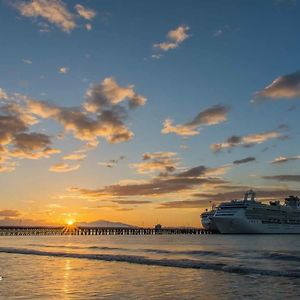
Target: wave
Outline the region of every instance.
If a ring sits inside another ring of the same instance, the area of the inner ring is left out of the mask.
[[[289,261],[296,262],[300,262],[300,257],[295,255],[286,254],[282,253],[265,253],[265,257],[269,259],[278,260]]]
[[[56,245],[38,244],[28,244],[28,246],[40,247],[47,248],[57,248],[74,249],[90,249],[107,250],[129,250],[131,249],[120,248],[112,247],[108,247],[102,246],[104,247],[96,246],[90,246],[86,247],[82,246],[66,245]]]
[[[189,269],[202,269],[247,275],[259,275],[281,277],[285,277],[300,278],[300,272],[292,270],[288,271],[271,270],[254,268],[243,266],[228,265],[224,263],[214,263],[197,260],[183,259],[160,259],[148,258],[143,256],[121,255],[95,254],[74,253],[42,251],[38,250],[19,248],[0,247],[0,253],[18,254],[27,255],[32,255],[54,257],[84,259],[114,262],[123,262],[127,263],[151,266],[170,267]]]
[[[122,248],[118,247],[96,246],[85,246],[63,245],[58,245],[38,244],[26,244],[29,246],[48,248],[55,248],[76,249],[85,249],[106,250],[113,250],[130,251],[145,252],[161,254],[171,254],[192,255],[201,255],[222,256],[231,256],[231,255],[220,252],[203,250],[189,250],[183,251],[179,250],[156,249],[142,248]]]
[[[141,252],[159,254],[181,255],[194,256],[207,256],[228,258],[237,257],[241,259],[259,259],[280,260],[285,261],[300,262],[300,256],[290,254],[275,252],[266,252],[254,251],[262,256],[255,256],[249,255],[248,251],[239,251],[239,253],[225,253],[216,251],[198,250],[187,250],[183,251],[179,250],[155,249],[144,248],[136,249],[115,247],[99,246],[85,246],[63,245],[58,245],[36,244],[28,244],[28,246],[33,246],[37,247],[50,248],[77,249],[85,250],[89,249],[94,250],[116,251],[133,252]],[[244,252],[248,255],[245,256],[241,255]]]

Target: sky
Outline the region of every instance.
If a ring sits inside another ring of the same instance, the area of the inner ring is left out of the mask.
[[[101,0],[97,1],[26,0],[1,0],[0,8],[0,224],[64,224],[70,220],[81,222],[107,220],[141,226],[152,226],[160,222],[163,226],[200,226],[200,213],[215,203],[242,197],[245,191],[252,187],[260,200],[283,199],[291,194],[300,196],[300,166],[299,111],[300,85],[299,54],[300,2],[295,0],[235,1],[186,0],[182,1]]]

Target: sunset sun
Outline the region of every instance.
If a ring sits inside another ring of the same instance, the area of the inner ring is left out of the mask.
[[[70,220],[72,219],[68,220],[66,221],[68,222],[66,222],[68,226],[72,226],[74,224],[74,220]]]

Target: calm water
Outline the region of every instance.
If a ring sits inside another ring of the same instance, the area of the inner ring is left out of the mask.
[[[31,237],[0,237],[0,295],[0,299],[288,299],[300,299],[300,237],[296,235],[244,235],[235,236],[225,235],[202,235],[198,236],[186,235],[160,236],[87,236]]]

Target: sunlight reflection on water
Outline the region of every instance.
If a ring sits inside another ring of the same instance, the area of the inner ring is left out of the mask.
[[[4,278],[0,283],[0,299],[221,299],[232,299],[233,294],[237,298],[243,299],[247,298],[264,299],[297,298],[300,294],[300,278],[294,277],[279,276],[281,271],[288,275],[287,270],[300,271],[298,258],[300,258],[299,242],[294,240],[295,236],[281,237],[280,242],[275,236],[271,238],[251,237],[253,242],[249,242],[249,237],[211,236],[207,237],[184,236],[170,237],[166,236],[154,237],[109,237],[69,237],[67,239],[60,237],[6,237],[0,240],[0,251],[9,246],[12,249],[23,249],[32,250],[35,255],[11,253],[0,253],[0,275]],[[195,269],[188,267],[171,267],[169,266],[173,264],[200,262],[209,263],[207,269]],[[124,258],[125,262],[105,261],[94,255],[106,254],[105,259],[111,257]],[[76,254],[91,255],[92,259],[67,257],[61,255]],[[126,262],[143,257],[152,263],[145,265],[141,259],[141,264]],[[210,266],[223,266],[233,268],[225,271],[210,269]],[[265,271],[274,271],[275,276],[259,275],[260,270]],[[60,256],[42,255],[45,251],[50,252],[59,252]],[[156,265],[156,261],[163,262],[167,260],[169,267]],[[268,257],[270,253],[277,255]],[[232,267],[241,268],[237,271]]]

